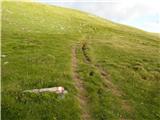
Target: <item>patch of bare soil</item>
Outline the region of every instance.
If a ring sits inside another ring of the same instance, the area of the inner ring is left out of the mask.
[[[92,62],[90,58],[87,53],[87,43],[83,43],[82,45],[82,49],[81,47],[83,54],[83,55],[85,59],[86,63],[90,64],[92,66],[97,69],[100,75],[103,80],[103,84],[105,88],[106,87],[111,90],[111,91],[113,95],[118,97],[122,108],[126,111],[129,112],[131,112],[132,108],[129,102],[129,101],[123,99],[122,97],[125,96],[125,93],[116,85],[110,80],[109,75],[106,71],[101,68],[100,66],[92,64]]]
[[[88,99],[86,95],[86,90],[85,90],[83,82],[80,78],[77,72],[77,62],[76,51],[76,47],[72,48],[72,75],[74,82],[75,80],[75,85],[77,89],[78,93],[77,98],[80,104],[80,107],[82,112],[81,119],[84,120],[90,120],[91,118],[91,116],[90,116],[87,103],[88,103]]]
[[[114,84],[113,83],[109,78],[108,75],[108,73],[103,70],[98,66],[95,66],[99,72],[101,77],[104,81],[104,86],[110,89],[113,95],[117,96],[119,99],[121,106],[125,111],[130,112],[132,111],[132,108],[129,102],[129,101],[123,99],[122,97],[127,95],[119,88]]]

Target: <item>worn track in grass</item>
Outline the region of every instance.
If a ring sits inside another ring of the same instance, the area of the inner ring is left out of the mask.
[[[131,106],[129,101],[122,98],[123,96],[127,96],[126,95],[117,85],[115,85],[109,77],[109,74],[104,70],[103,70],[101,66],[93,64],[90,57],[89,56],[87,52],[88,48],[87,49],[87,44],[85,41],[83,44],[82,42],[82,47],[81,47],[84,58],[86,63],[89,64],[99,72],[99,74],[103,81],[103,86],[107,88],[108,89],[110,89],[113,95],[117,97],[121,105],[122,109],[126,110],[124,111],[131,113],[129,112],[133,112],[133,108]]]
[[[81,119],[84,120],[90,120],[91,118],[88,108],[87,102],[88,104],[88,99],[86,95],[86,90],[85,90],[83,81],[81,80],[77,72],[77,62],[76,51],[76,47],[73,47],[72,50],[72,75],[74,82],[75,80],[75,85],[77,89],[78,93],[77,98],[79,102],[81,111],[82,111],[81,115]]]

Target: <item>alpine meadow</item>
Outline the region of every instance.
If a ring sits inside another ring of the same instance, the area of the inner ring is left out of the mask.
[[[116,23],[91,14],[74,9],[65,8],[52,5],[43,4],[36,2],[2,1],[2,16],[1,21],[2,25],[1,32],[1,86],[1,114],[2,120],[160,120],[160,38],[159,34],[150,33],[136,28]],[[59,94],[52,92],[23,92],[29,90],[47,88],[57,87],[62,86],[67,92],[64,94]]]

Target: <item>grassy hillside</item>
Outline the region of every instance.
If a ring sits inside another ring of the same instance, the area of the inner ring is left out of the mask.
[[[69,9],[35,3],[11,2],[2,2],[2,57],[2,98],[2,120],[81,120],[79,119],[101,120],[160,120],[160,43],[160,39],[159,37],[143,31],[111,22],[76,10]],[[28,89],[54,87],[55,86],[63,86],[69,92],[64,97],[53,93],[43,93],[39,94],[31,93],[24,93],[23,91]]]

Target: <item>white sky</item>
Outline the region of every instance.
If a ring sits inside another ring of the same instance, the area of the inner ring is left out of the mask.
[[[91,13],[102,17],[119,23],[125,24],[136,27],[142,29],[146,31],[153,32],[159,32],[160,34],[160,0],[37,0],[40,2],[66,7],[78,9],[82,11],[90,12]]]

